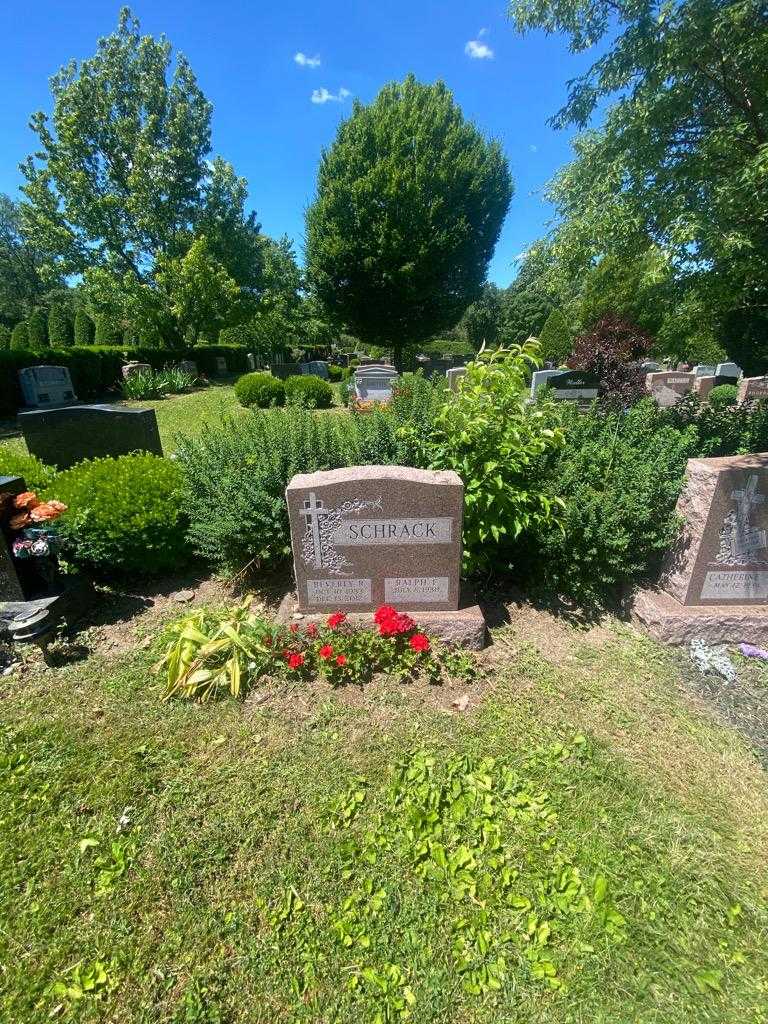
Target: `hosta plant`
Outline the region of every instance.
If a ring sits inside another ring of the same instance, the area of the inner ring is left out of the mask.
[[[165,674],[165,698],[177,696],[203,701],[228,693],[239,698],[261,677],[307,680],[322,678],[333,686],[368,682],[374,674],[383,672],[405,682],[421,676],[434,684],[448,677],[470,677],[474,668],[472,656],[441,643],[421,632],[412,618],[385,604],[374,613],[374,630],[354,629],[343,612],[332,613],[322,624],[294,622],[287,626],[270,622],[254,605],[250,596],[232,608],[220,610],[199,609],[168,627],[165,653],[154,669]]]

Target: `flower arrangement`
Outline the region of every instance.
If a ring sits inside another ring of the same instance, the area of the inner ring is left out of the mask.
[[[274,624],[251,609],[252,597],[238,605],[217,615],[208,610],[195,611],[171,626],[165,654],[155,669],[166,673],[166,696],[179,695],[205,701],[226,688],[235,696],[244,694],[253,682],[263,676],[305,680],[321,678],[334,686],[367,683],[377,672],[387,673],[404,682],[421,677],[438,684],[446,677],[471,676],[474,666],[471,656],[434,640],[419,630],[411,617],[386,604],[380,607],[374,615],[375,630],[353,628],[343,611],[332,613],[322,624],[293,622],[288,626]]]
[[[13,540],[11,545],[14,556],[22,559],[34,557],[43,558],[53,555],[58,547],[58,536],[55,529],[50,525],[68,508],[65,504],[55,499],[41,501],[34,491],[26,491],[16,495],[7,493],[0,495],[0,520],[11,531],[19,534]]]

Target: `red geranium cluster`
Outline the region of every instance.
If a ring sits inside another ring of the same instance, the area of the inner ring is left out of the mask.
[[[401,635],[412,631],[415,627],[415,622],[410,616],[398,612],[391,605],[381,605],[374,615],[374,621],[378,626],[380,635],[385,637]]]

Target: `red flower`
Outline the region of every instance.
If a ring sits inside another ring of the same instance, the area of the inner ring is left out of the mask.
[[[331,645],[327,644],[321,646],[318,653],[321,658],[325,659],[330,658],[333,654],[333,649]]]
[[[427,652],[430,648],[430,643],[428,637],[422,633],[416,633],[409,640],[410,647],[415,651],[422,652]]]
[[[327,625],[331,628],[335,628],[344,622],[347,617],[345,613],[337,612],[330,615],[327,620]]]
[[[415,628],[415,621],[406,614],[396,613],[392,616],[384,620],[379,623],[379,634],[384,637],[401,635],[409,632]]]
[[[298,632],[300,626],[296,623],[292,623],[289,628],[290,632],[294,634]]]
[[[341,667],[347,664],[347,658],[343,654],[336,656],[336,664]]]
[[[315,623],[311,623],[306,627],[306,632],[307,636],[311,638],[315,638],[318,634],[318,628]]]
[[[397,615],[396,608],[386,604],[379,607],[376,611],[373,618],[376,624],[380,624],[392,618]]]
[[[288,658],[288,664],[291,669],[297,669],[301,667],[304,663],[305,659],[303,654],[297,653],[291,653]]]

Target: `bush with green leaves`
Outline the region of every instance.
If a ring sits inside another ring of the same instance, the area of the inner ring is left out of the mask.
[[[763,452],[768,451],[768,400],[761,400],[735,405],[714,406],[709,402],[701,402],[697,394],[691,393],[682,398],[675,406],[661,411],[664,422],[681,431],[693,428],[696,436],[696,455],[702,457],[716,457]]]
[[[19,322],[13,329],[11,336],[10,349],[15,350],[21,350],[25,351],[29,350],[29,335],[26,322]]]
[[[12,333],[10,328],[4,324],[0,324],[0,350],[8,350],[11,345],[11,339]]]
[[[42,311],[38,309],[33,312],[29,317],[27,321],[28,347],[34,351],[42,351],[48,347],[48,338],[47,321]]]
[[[712,407],[717,410],[736,405],[738,397],[738,386],[733,384],[723,384],[713,388],[709,393],[707,400]]]
[[[380,409],[366,416],[317,416],[310,411],[294,408],[266,410],[257,416],[233,418],[215,426],[206,425],[198,437],[179,440],[176,455],[186,479],[183,506],[190,520],[189,539],[197,552],[213,563],[236,571],[251,563],[264,568],[275,568],[290,555],[289,525],[284,491],[293,474],[365,464],[402,464],[403,452],[393,417]]]
[[[76,312],[74,322],[74,344],[77,346],[82,346],[94,344],[95,330],[93,322],[88,314],[85,310],[81,309]]]
[[[418,421],[402,431],[408,434],[415,458],[431,468],[455,470],[464,482],[464,571],[469,572],[508,565],[513,543],[521,533],[557,524],[558,500],[542,485],[539,474],[543,456],[562,443],[557,407],[550,400],[529,404],[530,372],[537,367],[540,354],[538,342],[530,342],[479,354],[476,360],[468,363],[460,390],[439,406],[431,433],[425,433]]]
[[[235,382],[234,391],[239,403],[246,408],[253,407],[261,408],[282,407],[285,403],[285,389],[284,382],[268,373],[262,372],[252,372],[241,377]]]
[[[296,406],[309,409],[326,409],[331,407],[333,403],[333,388],[329,382],[317,376],[311,375],[289,376],[285,382],[286,403],[291,406]]]
[[[110,457],[84,461],[57,475],[49,496],[63,501],[69,508],[58,521],[67,560],[101,574],[127,573],[145,575],[176,571],[187,559],[189,551],[185,535],[186,519],[181,509],[182,471],[176,463],[148,453],[137,453],[115,458]]]
[[[548,455],[545,471],[547,493],[552,501],[559,499],[564,505],[557,530],[546,523],[535,524],[526,534],[517,552],[517,567],[527,578],[528,586],[589,606],[600,605],[615,598],[621,586],[651,578],[678,530],[674,512],[688,458],[697,455],[698,438],[695,427],[673,427],[651,399],[644,399],[626,412],[601,410],[595,404],[586,415],[569,405],[562,412],[565,443],[561,449]]]
[[[0,451],[0,476],[11,477],[18,476],[24,479],[27,489],[38,492],[42,491],[52,483],[56,475],[56,469],[43,463],[40,459],[32,455],[24,454],[3,447]]]
[[[65,348],[73,345],[73,328],[69,310],[60,303],[54,303],[49,310],[47,325],[49,343],[52,348]]]

